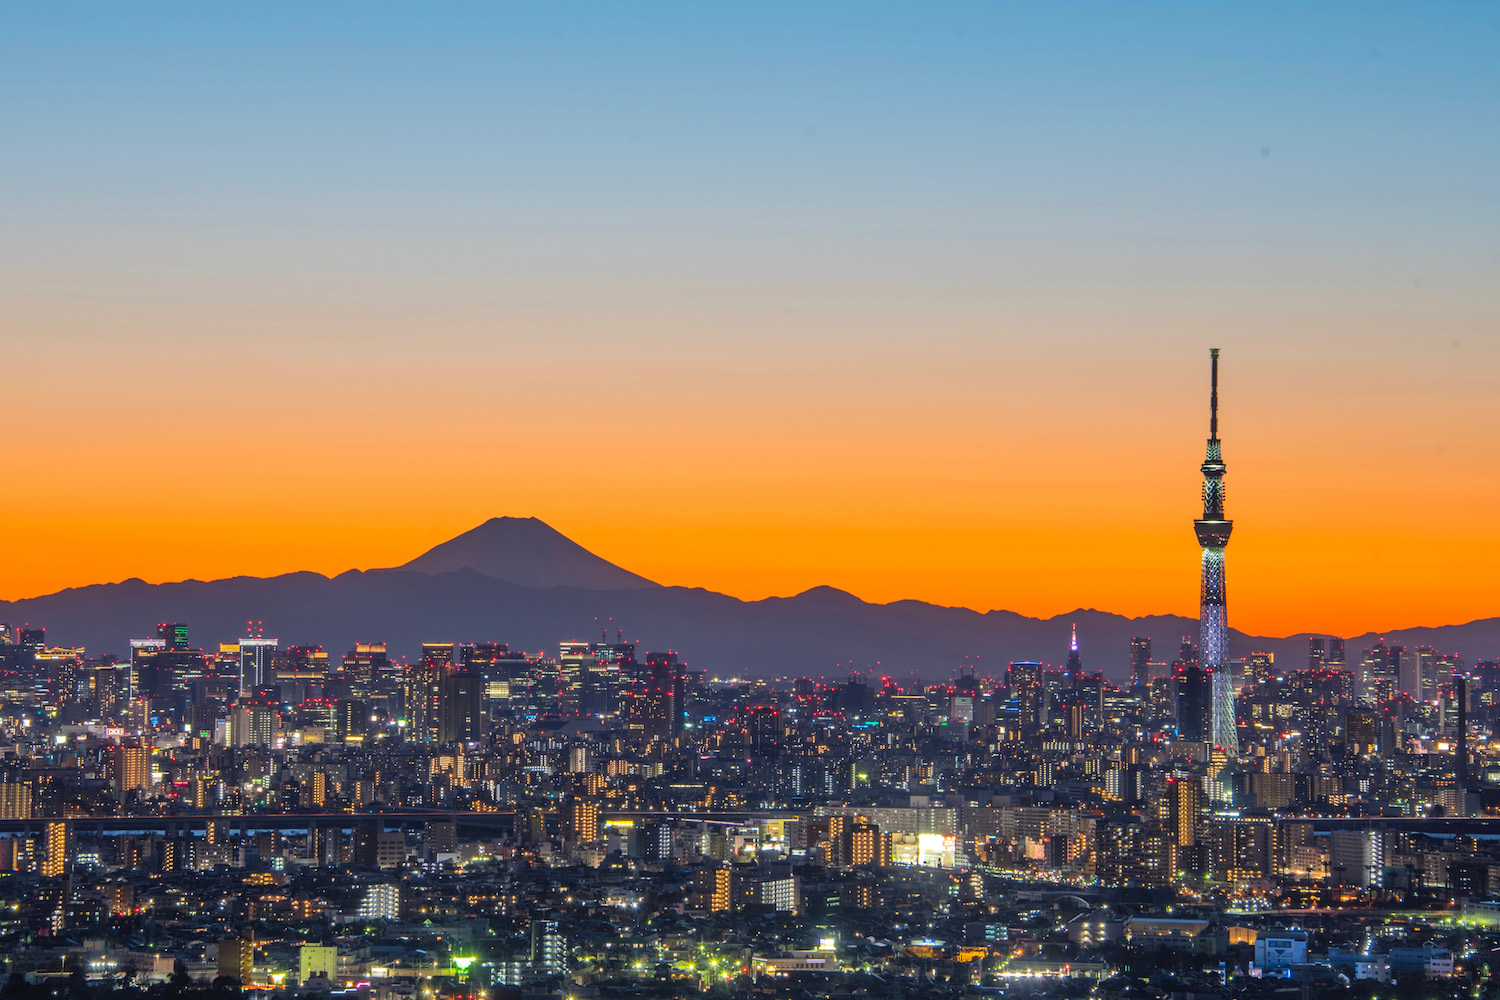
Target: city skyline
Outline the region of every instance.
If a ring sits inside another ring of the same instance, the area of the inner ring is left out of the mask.
[[[1469,2],[1326,4],[683,4],[146,4],[0,7],[0,276],[6,488],[0,491],[0,1000],[1500,1000],[1500,521],[1485,512],[1500,483],[1500,7]]]
[[[415,24],[385,8],[251,18],[209,10],[69,20],[42,10],[9,12],[0,80],[15,94],[0,205],[8,221],[0,284],[17,381],[0,411],[22,473],[0,502],[14,548],[0,572],[0,596],[14,598],[126,577],[166,580],[391,565],[494,514],[537,514],[592,549],[653,579],[755,598],[831,584],[877,602],[908,598],[1045,615],[1087,605],[1124,614],[1192,613],[1195,567],[1181,515],[1195,487],[1182,457],[1196,447],[1199,354],[1212,342],[1232,352],[1236,475],[1236,623],[1256,633],[1361,631],[1484,618],[1495,611],[1485,567],[1500,556],[1500,530],[1471,512],[1498,485],[1494,435],[1496,87],[1486,16],[1463,4],[1419,11],[1381,6],[1288,14],[1179,10],[873,12],[857,26],[830,12],[685,12],[565,25],[552,14],[454,12]]]

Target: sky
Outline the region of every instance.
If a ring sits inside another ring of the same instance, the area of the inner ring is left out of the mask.
[[[1127,614],[1196,613],[1199,560],[1192,532],[1207,419],[1208,347],[1222,347],[1221,428],[1228,471],[1230,624],[1258,634],[1359,632],[1500,615],[1500,446],[1500,7],[1489,3],[1171,4],[362,4],[9,5],[0,10],[0,420],[8,458],[0,498],[0,599],[134,577],[155,581],[395,565],[493,515],[538,516],[596,553],[653,579],[756,598],[830,584],[879,602],[906,598],[1045,616],[1088,606]]]

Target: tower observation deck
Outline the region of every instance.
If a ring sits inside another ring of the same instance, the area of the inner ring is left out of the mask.
[[[1210,432],[1203,466],[1203,515],[1194,525],[1202,557],[1200,603],[1200,663],[1212,676],[1211,742],[1230,758],[1238,755],[1234,694],[1228,661],[1228,635],[1225,578],[1225,552],[1232,530],[1232,521],[1225,518],[1223,477],[1226,471],[1222,456],[1217,424],[1219,348],[1212,348],[1211,354]]]

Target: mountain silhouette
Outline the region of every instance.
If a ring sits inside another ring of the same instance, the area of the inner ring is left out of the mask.
[[[491,518],[479,526],[438,545],[398,568],[435,575],[468,568],[488,577],[534,588],[577,587],[592,590],[623,590],[655,587],[659,585],[598,557],[537,518],[505,517]]]
[[[642,651],[675,649],[691,667],[720,676],[822,676],[837,680],[856,669],[874,676],[949,678],[967,665],[981,676],[999,677],[1011,660],[1065,661],[1071,624],[1077,622],[1084,666],[1118,682],[1128,678],[1130,639],[1151,636],[1157,660],[1173,660],[1181,635],[1197,636],[1197,620],[1177,615],[1131,618],[1088,608],[1040,619],[1000,610],[984,612],[908,600],[877,605],[832,587],[817,587],[793,596],[747,601],[699,588],[659,586],[595,556],[535,519],[496,518],[398,568],[346,572],[333,577],[312,573],[154,584],[138,580],[76,588],[41,597],[0,604],[0,621],[46,627],[49,645],[84,645],[91,655],[127,653],[129,638],[152,635],[157,621],[186,622],[194,646],[210,649],[239,636],[247,620],[258,620],[285,644],[319,644],[336,657],[358,641],[387,641],[393,656],[415,658],[423,641],[503,641],[518,649],[556,656],[559,640],[597,638],[596,622],[613,621]],[[1500,653],[1500,617],[1458,625],[1390,630],[1383,637],[1412,647],[1426,643],[1474,662]],[[1270,650],[1284,670],[1296,670],[1307,664],[1307,636],[1263,637],[1231,632],[1231,657]],[[1345,640],[1351,668],[1377,636],[1368,634]]]

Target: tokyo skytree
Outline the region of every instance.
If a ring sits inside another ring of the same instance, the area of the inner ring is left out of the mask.
[[[1219,348],[1212,348],[1211,353],[1210,431],[1203,466],[1203,515],[1194,525],[1202,556],[1200,606],[1200,654],[1202,667],[1212,674],[1211,743],[1231,758],[1238,755],[1234,692],[1228,660],[1228,634],[1225,587],[1225,551],[1232,529],[1232,522],[1224,517],[1224,465],[1217,430],[1217,393]]]

